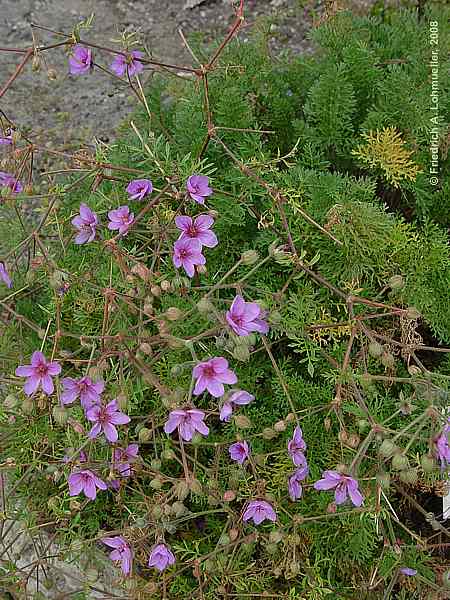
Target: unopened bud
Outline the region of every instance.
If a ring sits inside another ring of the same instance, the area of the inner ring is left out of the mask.
[[[18,404],[18,399],[15,395],[11,394],[10,394],[4,399],[3,403],[6,409],[11,410],[15,408]]]
[[[393,456],[397,449],[396,445],[390,440],[389,439],[385,439],[382,443],[379,450],[380,455],[386,458],[389,458]]]
[[[173,450],[169,448],[169,449],[164,450],[161,455],[161,458],[166,461],[173,460],[174,460],[176,456],[174,451]]]
[[[149,485],[152,489],[159,490],[161,489],[163,484],[160,478],[155,478],[151,480]]]
[[[54,81],[56,80],[58,76],[57,77],[57,72],[53,69],[48,69],[47,74],[49,80]]]
[[[233,353],[233,357],[237,360],[241,361],[242,362],[246,362],[248,361],[250,357],[250,353],[249,349],[246,345],[240,344],[234,348]]]
[[[401,471],[409,468],[409,461],[407,457],[402,453],[398,452],[393,456],[392,461],[392,467],[394,470]]]
[[[160,460],[158,459],[153,459],[150,464],[152,469],[156,471],[160,471],[162,464]]]
[[[143,264],[141,263],[137,263],[132,267],[131,271],[132,273],[137,275],[144,281],[148,281],[150,277],[150,272],[148,268]]]
[[[183,315],[183,313],[179,308],[175,307],[169,307],[165,313],[165,317],[170,321],[176,321],[180,319]]]
[[[242,264],[249,266],[250,266],[254,264],[258,261],[259,257],[258,253],[254,250],[250,250],[243,252],[241,256],[241,260]]]
[[[380,486],[385,490],[389,489],[391,479],[389,474],[385,472],[381,472],[377,474],[377,481]]]
[[[371,342],[368,347],[369,354],[374,357],[379,358],[383,353],[383,347],[380,343],[376,342]]]
[[[285,421],[281,420],[281,421],[276,422],[274,426],[274,430],[279,433],[285,431],[287,426]]]
[[[392,290],[396,291],[401,289],[404,287],[405,283],[403,277],[400,275],[394,275],[389,279],[388,283]]]
[[[348,444],[351,448],[356,449],[359,445],[361,440],[359,435],[355,433],[354,433],[350,435],[348,439]]]
[[[404,470],[401,471],[399,476],[401,481],[409,485],[413,485],[417,482],[418,478],[417,469],[413,468],[408,469]]]
[[[381,361],[383,365],[387,368],[393,368],[395,364],[395,359],[393,355],[389,352],[384,352],[381,357]]]
[[[157,285],[152,285],[150,289],[151,294],[156,297],[160,296],[161,292],[161,288]]]
[[[139,431],[138,435],[138,439],[140,443],[145,443],[150,441],[152,437],[152,433],[150,429],[144,427]]]
[[[52,414],[55,421],[58,425],[62,426],[66,424],[68,419],[68,411],[61,406],[59,405],[55,405],[52,410]]]
[[[34,408],[34,403],[32,399],[28,397],[22,402],[22,404],[21,408],[23,413],[28,415],[32,413]]]
[[[155,505],[152,509],[151,513],[155,519],[159,519],[162,515],[163,514],[163,510],[161,506],[159,505]]]
[[[250,419],[245,415],[241,414],[237,414],[232,417],[236,426],[240,429],[247,429],[251,427],[252,423]]]
[[[192,479],[189,484],[189,488],[191,492],[197,495],[203,494],[202,493],[203,489],[201,483],[196,479]]]
[[[171,287],[171,285],[170,281],[166,280],[164,280],[160,282],[161,291],[166,292],[170,291]]]
[[[414,307],[409,307],[406,312],[406,317],[411,320],[415,320],[420,318],[421,316],[420,312]]]
[[[200,313],[201,314],[207,315],[214,311],[214,306],[211,301],[205,298],[202,298],[197,304],[197,309]]]
[[[228,490],[224,492],[223,496],[223,500],[226,502],[231,502],[235,500],[236,498],[236,493],[232,490]]]
[[[40,71],[41,66],[41,62],[39,57],[36,53],[32,61],[32,69],[35,73],[36,72]]]
[[[430,473],[436,470],[437,468],[437,463],[434,457],[428,454],[422,455],[420,460],[422,468],[425,473]]]
[[[175,488],[175,492],[177,497],[180,501],[183,501],[188,497],[189,493],[189,487],[186,481],[180,481],[176,484]]]
[[[273,438],[277,437],[277,433],[274,429],[270,428],[264,428],[262,432],[262,435],[263,439],[268,440],[275,439]]]

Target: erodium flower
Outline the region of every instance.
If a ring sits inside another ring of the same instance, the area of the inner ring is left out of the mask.
[[[173,249],[173,262],[175,267],[178,268],[183,267],[186,273],[189,277],[193,277],[195,273],[195,265],[203,265],[207,262],[202,252],[202,245],[199,240],[190,238],[185,238],[175,241]]]
[[[85,411],[92,407],[95,404],[99,404],[101,401],[101,395],[104,390],[105,385],[103,381],[101,380],[94,382],[89,377],[85,376],[77,380],[72,378],[64,378],[60,381],[63,387],[63,392],[61,395],[61,402],[66,405],[74,402],[79,396],[82,407]]]
[[[242,390],[237,390],[229,395],[222,406],[219,417],[221,421],[229,422],[232,414],[234,405],[245,405],[249,403],[254,400],[254,396],[247,392]]]
[[[314,485],[315,490],[335,490],[335,501],[337,505],[342,504],[346,501],[348,496],[353,504],[358,507],[363,504],[363,497],[358,488],[358,482],[354,478],[332,470],[328,470],[322,473],[322,479],[318,480]]]
[[[175,219],[175,223],[178,229],[182,232],[178,240],[187,239],[196,239],[204,246],[211,248],[215,247],[218,243],[217,237],[211,229],[210,229],[214,223],[214,219],[208,215],[199,215],[194,220],[188,216],[177,216]]]
[[[213,194],[213,190],[209,186],[209,178],[206,176],[194,174],[187,180],[186,187],[189,194],[191,198],[200,204],[205,204],[205,198]]]
[[[160,571],[164,570],[169,566],[175,563],[175,557],[170,548],[166,544],[160,543],[153,548],[150,554],[148,562],[148,567],[153,567]]]
[[[31,396],[41,387],[43,392],[47,395],[51,395],[54,390],[54,386],[52,377],[59,375],[61,371],[61,366],[56,362],[48,362],[43,353],[39,351],[35,351],[32,356],[30,365],[23,365],[16,368],[15,374],[20,377],[26,377],[27,379],[24,385],[24,391],[26,395]]]
[[[225,393],[224,384],[235,384],[237,381],[237,376],[232,370],[228,368],[228,361],[222,357],[216,357],[200,363],[193,368],[193,377],[197,380],[193,392],[196,396],[207,390],[213,397],[221,397]]]
[[[450,427],[450,423],[448,422],[443,429],[441,433],[435,441],[436,458],[440,460],[442,470],[446,468],[450,463],[450,450],[449,441]]]
[[[12,193],[18,194],[23,191],[23,186],[12,174],[4,172],[0,172],[0,186],[6,187],[10,189]]]
[[[151,181],[147,179],[137,179],[131,181],[127,186],[126,190],[129,195],[129,200],[138,200],[140,201],[152,193],[153,189],[153,186]]]
[[[123,477],[130,477],[132,472],[131,465],[134,462],[138,455],[139,449],[137,444],[130,444],[127,448],[123,449],[119,447],[114,448],[113,453],[113,468]]]
[[[191,441],[193,436],[196,431],[201,434],[207,436],[209,433],[209,429],[204,422],[205,417],[205,413],[198,409],[189,409],[185,410],[181,409],[177,409],[170,412],[168,420],[164,427],[164,431],[168,434],[172,433],[177,428],[180,436],[184,441]]]
[[[0,261],[0,278],[5,284],[8,288],[12,288],[12,281],[8,272],[6,266],[4,262]]]
[[[253,519],[254,524],[257,525],[261,524],[265,520],[269,520],[273,522],[277,521],[277,515],[271,504],[266,501],[262,500],[255,500],[249,502],[243,515],[243,521],[246,522]]]
[[[301,466],[306,460],[303,454],[307,447],[302,435],[302,431],[300,427],[296,426],[294,430],[293,437],[288,443],[288,452],[293,461],[295,466]]]
[[[79,494],[83,491],[84,495],[91,500],[95,500],[97,492],[97,488],[103,490],[107,490],[107,485],[89,469],[81,470],[72,472],[68,478],[69,492],[69,496],[75,496]]]
[[[88,243],[94,240],[96,233],[96,229],[99,223],[98,215],[90,209],[90,207],[83,203],[80,204],[79,214],[72,219],[72,224],[78,231],[78,232],[75,238],[75,244],[81,244]]]
[[[92,66],[92,53],[90,49],[79,44],[76,44],[73,49],[73,53],[69,59],[69,70],[72,75],[80,75],[85,74],[89,72]]]
[[[102,431],[109,442],[114,443],[118,440],[118,433],[115,425],[122,425],[130,422],[131,418],[118,410],[117,400],[113,400],[106,405],[94,405],[86,411],[86,418],[94,424],[88,436],[92,439],[96,438]]]
[[[250,449],[248,444],[244,439],[243,441],[239,441],[233,444],[229,448],[229,452],[231,459],[237,462],[242,465],[249,456],[250,454]]]
[[[120,561],[123,574],[126,576],[130,575],[133,556],[133,551],[125,539],[121,536],[116,536],[114,537],[107,537],[102,539],[102,542],[109,547],[114,549],[109,556],[112,561]]]
[[[305,458],[305,464],[295,470],[293,474],[289,477],[288,481],[288,485],[289,495],[294,502],[302,496],[302,487],[301,482],[308,476],[309,470],[308,466]]]
[[[117,55],[109,67],[117,76],[122,77],[128,72],[128,76],[132,77],[140,73],[144,68],[143,63],[139,59],[144,58],[144,53],[137,50],[130,51],[132,52]]]
[[[418,570],[407,567],[402,567],[401,566],[400,571],[403,575],[410,576],[415,576],[417,573],[417,571]]]
[[[261,318],[262,314],[262,310],[258,304],[254,302],[246,302],[242,296],[237,295],[233,301],[229,311],[226,312],[226,320],[234,332],[239,336],[246,336],[253,332],[259,332],[263,334],[267,333],[269,330],[268,324]]]
[[[4,136],[0,135],[0,146],[3,145],[11,145],[12,143],[12,134],[9,134]]]
[[[118,230],[121,235],[126,235],[130,227],[134,221],[134,214],[130,212],[130,208],[126,205],[117,208],[108,212],[108,217],[110,221],[108,225],[108,229],[113,230]]]

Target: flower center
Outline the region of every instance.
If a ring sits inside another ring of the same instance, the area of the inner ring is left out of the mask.
[[[199,233],[195,225],[192,225],[188,227],[187,232],[188,236],[193,238],[198,236],[198,232]]]
[[[36,369],[37,373],[42,377],[48,374],[48,369],[47,365],[43,364],[40,364]]]
[[[209,378],[214,378],[214,377],[216,374],[214,368],[211,366],[205,366],[203,370],[203,376]]]

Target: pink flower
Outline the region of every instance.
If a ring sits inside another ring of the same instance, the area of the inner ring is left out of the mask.
[[[147,196],[153,192],[153,186],[151,181],[147,179],[138,179],[136,180],[132,180],[128,185],[126,189],[130,197],[129,200],[143,200]]]
[[[115,425],[121,425],[129,423],[131,419],[126,415],[119,411],[116,400],[113,400],[106,405],[95,405],[88,409],[86,413],[86,418],[94,424],[88,436],[92,439],[96,438],[102,431],[109,442],[114,443],[118,440],[118,433]]]
[[[69,70],[72,75],[78,75],[85,74],[89,72],[92,66],[92,53],[90,49],[83,46],[79,44],[76,44],[73,49],[73,53],[69,60]]]
[[[326,490],[335,489],[335,500],[337,505],[344,503],[347,499],[348,495],[353,504],[358,507],[363,504],[363,497],[358,488],[358,482],[353,478],[333,470],[327,470],[322,474],[322,478],[313,485],[316,490]]]
[[[209,178],[206,176],[193,174],[187,181],[186,186],[188,192],[192,199],[199,203],[203,205],[206,197],[212,195],[213,191],[209,186]]]
[[[261,524],[265,520],[269,520],[273,522],[277,521],[277,515],[270,503],[266,501],[262,500],[255,500],[249,502],[243,516],[243,521],[246,522],[253,519],[254,524],[257,525]]]
[[[69,496],[77,496],[83,490],[84,495],[91,500],[95,500],[97,492],[97,488],[103,490],[107,490],[107,485],[90,470],[86,469],[73,472],[68,478],[69,490]]]
[[[108,218],[110,219],[110,223],[108,225],[108,229],[113,230],[118,230],[121,235],[126,235],[130,227],[134,221],[134,214],[130,212],[129,207],[125,205],[118,208],[119,209],[112,210],[108,212]]]
[[[111,69],[117,76],[122,77],[127,73],[131,77],[143,71],[144,65],[138,60],[144,58],[144,53],[140,51],[134,50],[125,54],[117,54],[110,66]]]
[[[441,464],[441,469],[445,469],[450,463],[450,448],[449,443],[450,423],[450,419],[443,429],[441,433],[435,441],[436,458],[440,460]]]
[[[202,253],[202,245],[199,240],[190,238],[186,238],[175,241],[173,249],[173,262],[175,267],[178,268],[182,266],[189,277],[193,277],[195,272],[195,265],[205,265],[206,260]]]
[[[175,563],[175,556],[167,545],[162,543],[155,546],[152,550],[149,557],[148,563],[148,567],[155,567],[157,570],[162,571],[171,565]]]
[[[170,412],[169,418],[164,427],[164,431],[168,434],[172,433],[177,427],[180,437],[185,441],[191,441],[193,436],[196,431],[203,435],[207,436],[209,433],[209,429],[204,422],[205,414],[203,411],[196,409],[191,409],[185,410],[181,409],[177,409]]]
[[[226,312],[226,320],[234,332],[239,336],[246,336],[255,331],[264,334],[268,332],[269,328],[266,322],[260,318],[263,315],[260,307],[256,302],[247,302],[238,294],[233,301],[229,311]]]
[[[112,561],[120,561],[122,571],[126,577],[131,573],[131,567],[133,556],[133,552],[130,546],[122,536],[116,536],[114,537],[107,537],[102,539],[102,542],[109,547],[114,549],[109,556]]]
[[[35,351],[32,356],[30,365],[17,366],[15,374],[20,377],[27,377],[24,387],[24,391],[26,395],[30,396],[34,394],[38,389],[41,386],[43,392],[47,395],[51,395],[54,390],[54,385],[51,377],[57,376],[61,371],[61,366],[56,362],[47,362],[43,353],[39,351]]]
[[[200,363],[193,368],[193,376],[196,380],[195,388],[193,392],[196,396],[207,390],[213,397],[221,397],[225,392],[223,384],[235,384],[237,381],[237,377],[233,371],[228,368],[228,361],[222,357],[216,357]]]
[[[19,180],[18,180],[12,175],[8,173],[4,172],[0,172],[0,186],[6,187],[10,188],[11,192],[17,194],[23,192],[23,187]]]
[[[402,567],[401,569],[400,567],[400,571],[403,575],[410,576],[414,576],[417,574],[417,570],[412,568],[406,567]]]
[[[99,223],[98,215],[90,209],[86,204],[82,203],[80,205],[79,215],[73,218],[71,222],[78,231],[75,240],[75,244],[81,244],[88,243],[94,240],[96,233],[96,228]]]
[[[244,440],[232,444],[229,448],[229,452],[231,459],[237,462],[242,465],[249,456],[250,454],[250,449],[247,442]]]
[[[113,468],[123,477],[131,477],[131,464],[137,457],[139,449],[137,444],[130,444],[127,448],[123,449],[119,447],[113,449]]]
[[[100,380],[94,383],[89,377],[83,377],[78,380],[71,378],[64,378],[60,381],[64,389],[61,395],[61,400],[62,404],[72,404],[79,396],[82,407],[85,411],[92,407],[92,405],[101,403],[101,395],[104,390],[105,385],[103,381]]]
[[[218,243],[217,237],[210,228],[214,223],[214,219],[208,215],[200,215],[194,219],[194,222],[190,216],[179,216],[175,218],[176,227],[182,231],[182,232],[179,238],[180,240],[188,238],[192,239],[196,239],[203,245],[210,248],[215,247]]]
[[[292,459],[295,466],[301,466],[306,460],[303,453],[307,447],[305,442],[302,436],[302,431],[300,427],[296,426],[294,430],[293,437],[288,443],[288,452]]]
[[[12,288],[12,281],[7,270],[6,266],[4,262],[0,261],[0,278],[5,284],[8,288]]]
[[[229,422],[233,409],[233,405],[245,405],[249,403],[254,400],[254,396],[245,391],[241,390],[237,390],[230,395],[224,403],[221,409],[219,417],[221,421]]]
[[[300,482],[304,480],[308,476],[309,470],[308,466],[305,458],[304,464],[300,467],[289,477],[288,484],[288,488],[291,499],[295,501],[302,496],[302,487]]]

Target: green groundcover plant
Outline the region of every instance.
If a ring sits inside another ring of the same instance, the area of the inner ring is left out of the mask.
[[[109,70],[128,81],[141,105],[112,144],[59,155],[67,173],[54,179],[48,194],[41,196],[35,222],[21,215],[36,145],[3,115],[0,269],[1,357],[5,397],[1,407],[2,469],[8,473],[9,495],[25,497],[30,526],[48,521],[64,543],[66,560],[73,560],[97,546],[109,552],[132,598],[445,598],[449,533],[441,513],[450,453],[446,413],[450,375],[450,309],[448,111],[448,9],[431,10],[419,21],[414,10],[364,17],[341,11],[326,15],[312,34],[317,48],[311,56],[272,58],[263,27],[246,43],[235,38],[242,21],[242,2],[228,37],[212,48],[191,42],[192,68],[158,63],[126,42],[115,54]],[[89,34],[80,25],[64,42],[72,77],[94,77],[100,61],[113,51],[88,43]],[[440,120],[431,122],[430,23],[438,30]],[[437,129],[440,160],[437,184],[430,179],[430,130]],[[3,556],[2,577],[12,585],[24,579]],[[144,93],[139,76],[144,69],[153,71]]]

